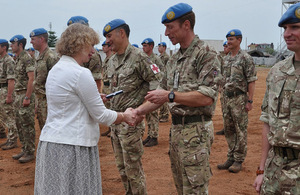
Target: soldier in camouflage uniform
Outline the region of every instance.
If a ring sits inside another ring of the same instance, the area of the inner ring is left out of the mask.
[[[165,66],[166,66],[168,61],[170,57],[166,52],[166,47],[167,47],[165,42],[160,42],[158,45],[158,50],[160,54],[160,56],[159,56],[164,65],[162,69],[162,72],[165,72]],[[160,122],[168,122],[169,116],[169,112],[167,103],[164,104],[164,105],[160,107],[159,114],[159,118]]]
[[[161,86],[164,90],[160,89],[152,91],[145,97],[148,101],[138,108],[136,110],[138,114],[144,114],[159,107],[165,102],[169,102],[169,108],[172,118],[170,152],[171,167],[175,184],[178,194],[208,194],[208,186],[209,180],[212,174],[209,164],[210,151],[213,137],[213,126],[212,117],[216,106],[218,90],[218,84],[220,77],[220,63],[217,57],[217,52],[205,43],[194,33],[195,15],[190,5],[183,3],[179,3],[169,8],[162,17],[162,23],[166,26],[165,35],[169,37],[173,45],[180,43],[180,50],[171,57],[166,67],[166,71]]]
[[[146,114],[146,118],[148,129],[148,134],[147,138],[143,141],[143,145],[147,146],[145,147],[150,147],[154,146],[158,144],[158,140],[157,140],[159,135],[158,130],[159,132],[159,121],[158,110],[156,110],[152,112]],[[153,39],[149,38],[147,38],[141,43],[143,47],[143,51],[147,54],[152,62],[157,65],[160,70],[161,71],[163,67],[162,61],[160,59],[157,55],[153,53],[154,43]],[[157,88],[157,87],[158,86],[154,87]]]
[[[35,98],[34,93],[32,93],[33,89],[34,73],[34,61],[28,53],[24,50],[26,43],[26,39],[21,35],[16,35],[10,39],[12,51],[16,54],[15,81],[15,91],[16,95],[15,106],[16,124],[20,141],[22,144],[22,151],[18,154],[12,156],[16,160],[18,159],[20,163],[25,163],[34,160],[35,142],[34,114],[35,104],[34,106]]]
[[[257,79],[255,67],[251,56],[239,48],[242,40],[242,35],[241,31],[237,29],[233,29],[228,32],[226,36],[228,46],[230,51],[224,59],[224,64],[222,68],[223,75],[225,80],[225,84],[223,88],[223,96],[225,104],[223,110],[225,137],[229,147],[227,155],[227,160],[225,163],[217,165],[218,169],[228,169],[230,172],[237,173],[242,169],[242,164],[245,159],[247,151],[247,136],[248,112],[252,109],[252,105],[255,86],[255,82]]]
[[[6,143],[1,144],[3,150],[11,149],[17,147],[17,131],[15,121],[15,116],[13,104],[13,95],[15,79],[14,69],[15,67],[15,63],[11,56],[10,57],[7,53],[9,46],[8,41],[4,39],[0,39],[0,101],[1,99],[0,108],[0,123],[3,127],[7,127],[8,131],[8,135]],[[3,131],[4,136],[6,131]]]
[[[257,171],[257,176],[253,186],[259,194],[289,194],[293,195],[300,194],[300,132],[300,44],[300,2],[291,6],[282,16],[278,25],[284,28],[284,37],[288,49],[294,52],[294,55],[283,61],[279,62],[272,67],[266,79],[266,90],[262,106],[262,112],[260,120],[264,122],[262,132],[262,152],[261,161]]]
[[[117,53],[112,57],[111,62],[112,71],[111,90],[114,91],[123,90],[124,93],[114,97],[111,100],[111,109],[117,111],[122,111],[129,107],[136,108],[144,102],[144,97],[148,91],[154,89],[154,87],[158,85],[160,73],[153,70],[153,64],[149,59],[147,55],[136,48],[129,43],[129,35],[130,31],[129,27],[124,20],[116,19],[108,23],[103,30],[103,34],[106,38],[106,42],[111,45],[112,49]],[[144,123],[139,124],[134,127],[129,126],[124,123],[117,125],[112,125],[111,139],[118,169],[127,194],[138,194],[140,195],[147,194],[146,189],[146,182],[141,159],[143,152],[142,137],[144,133],[145,126]]]
[[[89,69],[91,72],[95,80],[99,93],[101,92],[101,87],[102,73],[102,60],[100,54],[97,52],[95,52],[92,56],[89,62],[83,64],[84,67]],[[70,18],[67,23],[68,26],[75,23],[80,23],[89,26],[88,19],[82,16],[74,16]]]
[[[58,62],[59,58],[57,54],[53,51],[49,49],[48,44],[48,32],[43,28],[33,30],[30,34],[31,39],[31,43],[36,50],[39,51],[39,55],[36,60],[35,74],[34,85],[34,89],[36,100],[36,112],[39,125],[40,129],[42,130],[45,124],[47,117],[47,106],[46,93],[45,86],[48,73],[53,66]]]
[[[227,43],[227,42],[226,40],[223,44],[223,51],[221,51],[219,55],[221,63],[221,72],[223,76],[223,68],[222,68],[224,64],[224,60],[225,56],[229,53],[229,49]],[[223,89],[224,83],[222,82],[219,88],[220,96],[221,107],[223,116],[223,124],[225,124],[224,121],[224,116],[223,112],[225,104],[224,102],[223,93]],[[216,135],[222,135],[226,134],[224,132],[224,127],[223,129],[217,132],[216,131]]]
[[[103,51],[106,55],[106,57],[103,63],[103,71],[102,75],[103,79],[103,84],[102,93],[106,94],[110,94],[111,92],[110,88],[110,84],[108,72],[109,68],[109,61],[113,55],[113,52],[111,46],[104,41],[102,45],[102,49]],[[102,133],[101,132],[101,136],[110,136],[111,129],[109,126],[109,128],[106,132]],[[110,101],[106,101],[105,104],[106,108],[110,108]]]

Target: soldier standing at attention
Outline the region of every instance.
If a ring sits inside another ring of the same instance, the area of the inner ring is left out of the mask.
[[[103,71],[102,75],[103,79],[103,86],[102,93],[106,94],[110,94],[111,92],[110,87],[110,83],[108,74],[109,70],[109,61],[113,55],[114,54],[110,45],[106,43],[106,41],[105,40],[102,44],[102,48],[103,52],[106,54],[106,57],[103,63]],[[102,133],[101,132],[101,136],[110,136],[111,129],[109,126],[109,128],[106,132]],[[105,102],[105,107],[109,109],[111,107],[110,105],[110,101],[106,101],[108,102]]]
[[[158,145],[158,140],[157,140],[159,135],[158,130],[159,132],[159,123],[158,110],[156,110],[147,114],[146,113],[146,118],[148,129],[148,134],[147,138],[143,141],[143,145],[146,147],[150,147]],[[149,38],[144,39],[142,43],[143,50],[149,57],[151,61],[157,65],[160,70],[161,71],[163,67],[162,61],[160,59],[157,55],[153,53],[154,43],[153,39]],[[156,86],[152,87],[156,89],[159,86]],[[158,82],[157,85],[159,84]]]
[[[57,54],[48,47],[48,31],[43,28],[39,28],[34,30],[30,33],[31,41],[30,43],[32,44],[35,50],[39,51],[39,55],[36,60],[35,74],[34,85],[34,89],[36,100],[36,105],[37,117],[40,129],[41,130],[42,130],[45,124],[47,116],[47,105],[45,85],[48,74],[48,73],[53,66],[58,62],[59,58]]]
[[[13,159],[18,160],[22,163],[30,162],[30,161],[34,160],[35,142],[34,114],[35,104],[34,106],[35,98],[33,91],[34,71],[35,65],[34,61],[28,53],[24,50],[26,43],[26,38],[21,35],[16,35],[10,39],[11,44],[12,52],[16,54],[15,80],[15,93],[16,97],[15,104],[15,110],[16,124],[19,138],[22,145],[22,150],[19,154],[13,155]]]
[[[300,194],[300,138],[300,87],[300,2],[291,6],[282,16],[279,22],[278,26],[284,28],[284,38],[288,49],[294,52],[294,55],[274,65],[269,72],[266,81],[266,90],[262,106],[262,112],[260,120],[264,122],[262,132],[262,152],[260,164],[256,173],[257,176],[253,186],[259,194]]]
[[[166,48],[167,46],[165,42],[160,42],[158,45],[158,50],[160,54],[160,56],[159,56],[164,65],[162,69],[162,72],[165,72],[165,68],[170,57],[166,52]],[[159,114],[159,121],[162,122],[168,122],[169,114],[168,106],[166,102],[164,105],[160,107]]]
[[[218,169],[228,169],[230,172],[237,173],[242,170],[242,163],[244,162],[247,152],[247,135],[248,117],[248,113],[252,108],[253,98],[255,86],[255,82],[257,79],[255,67],[251,56],[245,52],[241,50],[240,45],[242,41],[242,35],[241,31],[237,29],[232,29],[226,35],[228,47],[230,51],[224,59],[224,65],[222,66],[222,70],[225,84],[223,88],[223,96],[225,104],[223,110],[225,137],[227,141],[228,145],[227,161],[225,163],[217,165]]]
[[[101,87],[102,73],[102,60],[100,54],[97,52],[95,52],[92,56],[89,62],[83,64],[84,67],[89,69],[90,70],[97,85],[97,87],[100,94],[101,91]],[[75,23],[80,23],[89,26],[88,19],[82,16],[74,16],[70,18],[67,23],[68,26]]]
[[[226,40],[223,44],[223,50],[224,51],[220,52],[221,62],[221,72],[223,76],[223,68],[222,68],[224,64],[224,60],[223,60],[228,53],[229,53],[229,49],[227,43],[227,42]],[[224,83],[222,83],[219,89],[220,93],[220,98],[222,113],[223,115],[224,106],[223,89],[223,87]],[[216,135],[222,135],[226,134],[224,132],[224,127],[223,129],[217,132],[216,131]],[[223,117],[223,127],[224,125],[224,115]]]
[[[2,128],[3,126],[3,131],[0,131],[0,135],[4,135],[6,137],[5,131],[4,127],[7,127],[8,131],[7,141],[1,145],[3,150],[13,149],[13,148],[17,147],[17,132],[15,120],[15,116],[13,104],[13,95],[15,80],[15,63],[12,57],[8,55],[7,51],[9,47],[8,41],[4,39],[0,39],[0,96],[1,100],[0,107],[0,121]]]
[[[212,174],[209,163],[209,159],[213,133],[213,126],[212,117],[216,106],[218,90],[218,82],[220,78],[220,63],[215,50],[199,39],[199,37],[194,33],[195,15],[191,6],[185,3],[179,3],[169,8],[162,17],[162,23],[166,26],[165,35],[168,36],[173,45],[180,43],[180,50],[172,56],[167,64],[166,71],[161,86],[163,88],[148,92],[147,96],[145,97],[148,101],[136,109],[137,114],[145,114],[157,108],[167,102],[172,116],[170,152],[171,167],[176,188],[178,194],[208,194],[208,188],[209,180]]]
[[[154,67],[158,67],[150,61],[148,56],[137,48],[131,45],[129,42],[130,27],[121,19],[114,19],[104,26],[103,32],[103,36],[106,37],[106,43],[112,46],[112,50],[117,53],[112,57],[111,62],[112,69],[111,90],[114,92],[119,90],[123,90],[123,94],[116,96],[111,99],[111,109],[117,111],[122,111],[129,107],[136,108],[144,102],[144,97],[149,90],[153,90],[153,86],[157,86],[161,77],[159,71]],[[145,127],[144,123],[139,124],[134,127],[132,127],[124,123],[111,126],[111,139],[117,166],[124,186],[127,194],[138,194],[140,195],[147,194],[146,189],[146,182],[141,159],[143,152],[142,138],[144,133]]]

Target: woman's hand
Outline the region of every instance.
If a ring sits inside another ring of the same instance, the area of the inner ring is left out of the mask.
[[[138,113],[132,108],[127,108],[125,112],[123,113],[124,117],[124,121],[128,124],[132,126],[134,126],[139,123],[144,119],[144,115],[138,115]]]

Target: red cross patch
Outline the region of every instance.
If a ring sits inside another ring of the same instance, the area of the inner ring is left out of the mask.
[[[151,64],[153,65],[150,65],[152,70],[154,73],[155,74],[159,73],[160,71],[159,67],[155,64]]]

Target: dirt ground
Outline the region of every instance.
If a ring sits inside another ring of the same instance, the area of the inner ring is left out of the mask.
[[[251,195],[257,194],[252,186],[255,176],[255,172],[260,161],[261,139],[261,133],[262,123],[259,118],[261,112],[260,107],[263,99],[265,88],[265,80],[269,69],[265,68],[257,68],[258,72],[258,79],[256,86],[254,98],[253,109],[249,114],[248,137],[248,153],[245,161],[243,164],[243,169],[239,174],[230,173],[226,170],[218,170],[216,166],[226,160],[227,148],[227,144],[224,136],[216,135],[213,143],[210,161],[213,174],[209,184],[209,194],[216,195],[232,195],[236,194]],[[170,122],[166,123],[160,123],[159,145],[150,148],[146,148],[143,157],[143,167],[146,175],[147,187],[147,191],[149,195],[156,195],[161,194],[165,195],[177,194],[172,177],[168,155],[168,139]],[[20,152],[20,143],[18,143],[19,147],[8,151],[0,150],[0,194],[7,195],[29,195],[33,194],[35,166],[35,162],[22,164],[12,159],[12,155]],[[125,193],[120,177],[115,164],[113,153],[109,137],[101,137],[99,143],[100,160],[101,164],[103,193],[105,195],[121,195]],[[220,102],[218,101],[215,113],[213,120],[214,124],[215,132],[223,128],[222,116],[221,111]],[[40,131],[37,126],[36,144],[37,144]],[[100,126],[101,132],[107,131],[107,127]],[[6,139],[0,139],[0,143],[6,142]]]

